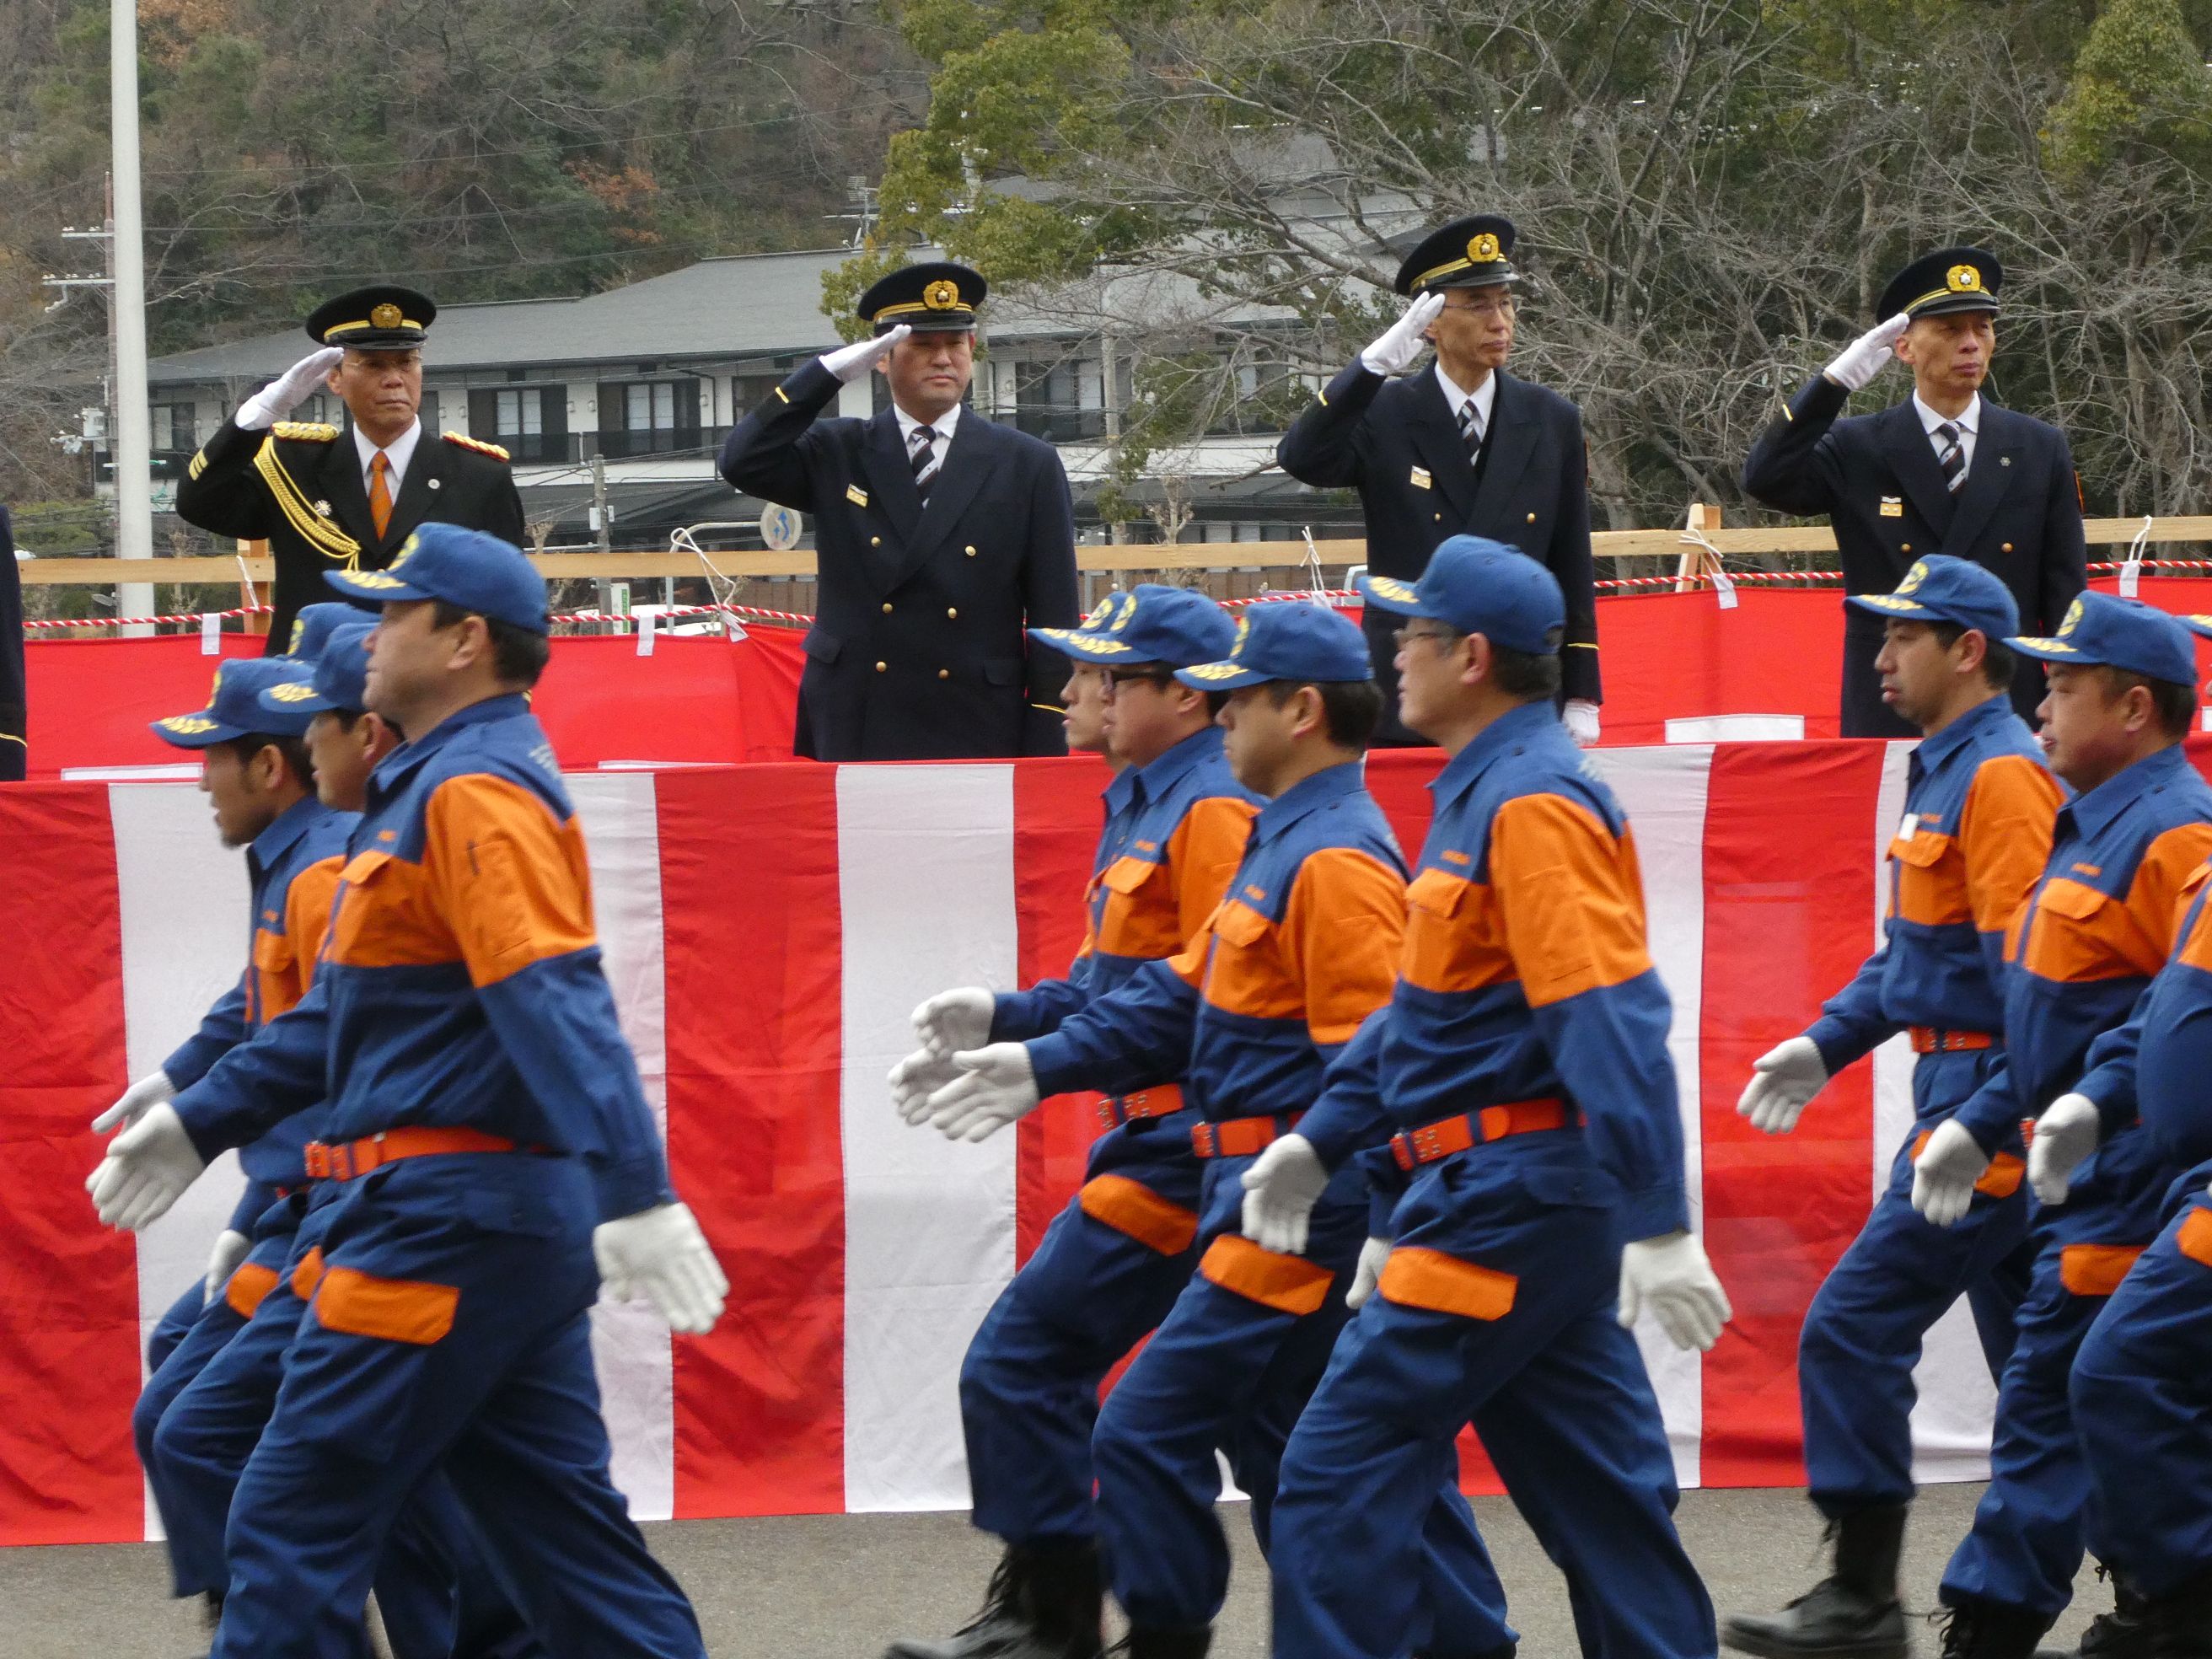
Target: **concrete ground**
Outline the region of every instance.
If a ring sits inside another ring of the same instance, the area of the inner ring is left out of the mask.
[[[667,1523],[647,1527],[648,1540],[693,1596],[712,1652],[720,1659],[876,1659],[892,1637],[946,1634],[971,1614],[996,1555],[995,1545],[969,1529],[963,1515],[840,1516]],[[8,1659],[189,1659],[206,1648],[196,1608],[167,1600],[164,1553],[157,1544],[0,1549],[0,1655]],[[1817,1574],[1819,1527],[1799,1494],[1778,1492],[1694,1492],[1685,1496],[1679,1516],[1683,1534],[1721,1612],[1770,1610],[1805,1589]],[[1562,1583],[1505,1499],[1480,1499],[1475,1508],[1508,1593],[1526,1659],[1571,1659],[1577,1652]],[[1953,1485],[1924,1492],[1908,1537],[1905,1594],[1911,1610],[1929,1609],[1945,1559],[1968,1522],[1979,1487]],[[1224,1509],[1237,1553],[1235,1577],[1214,1650],[1223,1659],[1261,1659],[1267,1650],[1267,1580],[1239,1505]],[[2085,1570],[2073,1607],[2046,1645],[2068,1646],[2089,1616],[2111,1606],[2109,1590]],[[1921,1654],[1936,1653],[1935,1632],[1923,1626],[1915,1639]]]

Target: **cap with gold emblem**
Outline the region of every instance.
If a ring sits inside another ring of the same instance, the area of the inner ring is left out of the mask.
[[[1499,215],[1478,215],[1457,220],[1426,235],[1404,260],[1395,281],[1397,294],[1411,296],[1446,289],[1489,286],[1516,280],[1510,257],[1516,234],[1513,222]]]
[[[1969,246],[1941,249],[1917,259],[1892,278],[1883,292],[1875,313],[1881,321],[1902,313],[1912,319],[1972,311],[1997,312],[2004,271],[1995,254]]]
[[[203,749],[252,734],[295,736],[303,734],[312,714],[307,711],[264,708],[259,693],[278,684],[307,684],[311,677],[311,665],[295,659],[279,657],[228,660],[217,665],[206,708],[149,722],[155,735],[174,747]]]
[[[975,329],[977,312],[988,293],[988,283],[976,271],[958,263],[939,261],[906,265],[879,279],[861,295],[857,307],[858,314],[878,335],[902,323],[918,331],[964,331]]]
[[[383,283],[362,288],[330,299],[310,313],[305,324],[307,332],[318,344],[362,349],[406,349],[421,346],[438,310],[431,298],[414,289]]]

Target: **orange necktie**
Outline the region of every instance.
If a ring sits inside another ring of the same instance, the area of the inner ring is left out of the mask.
[[[371,482],[368,495],[368,502],[376,534],[380,539],[385,536],[392,515],[392,505],[386,480],[388,460],[385,451],[378,450],[373,458]]]

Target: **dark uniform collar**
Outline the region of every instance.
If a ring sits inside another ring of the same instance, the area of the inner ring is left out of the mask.
[[[307,833],[331,811],[312,792],[283,812],[250,843],[247,851],[255,868],[263,871],[274,867]]]
[[[1435,805],[1438,806],[1466,793],[1498,758],[1545,736],[1547,730],[1565,736],[1549,702],[1540,700],[1516,708],[1497,719],[1453,758],[1428,786]]]
[[[421,737],[410,738],[378,764],[371,778],[372,792],[380,799],[386,798],[398,787],[403,779],[464,732],[471,727],[528,714],[528,698],[521,693],[499,695],[458,710]]]
[[[1254,821],[1249,839],[1254,845],[1281,836],[1306,815],[1364,789],[1364,760],[1335,764],[1305,778],[1262,807]]]
[[[1990,733],[2015,716],[2009,693],[1993,693],[1988,699],[1962,714],[1937,732],[1921,740],[1914,753],[1914,761],[1923,775],[1932,771],[1979,737]]]
[[[2192,772],[2181,744],[2174,744],[2128,766],[2114,776],[2076,797],[2059,810],[2062,817],[2069,817],[2077,833],[2086,839],[2100,835],[2142,798]]]

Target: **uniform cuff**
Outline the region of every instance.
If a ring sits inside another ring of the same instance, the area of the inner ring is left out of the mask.
[[[1789,404],[1791,415],[1797,419],[1832,419],[1842,411],[1850,395],[1847,389],[1820,373],[1815,373]]]
[[[676,1201],[664,1162],[657,1158],[638,1158],[618,1163],[593,1162],[589,1170],[599,1204],[599,1219],[603,1222],[619,1218]]]
[[[1086,1079],[1073,1046],[1064,1035],[1057,1032],[1028,1041],[1025,1044],[1030,1058],[1040,1100],[1095,1086]]]
[[[1623,1240],[1632,1242],[1689,1231],[1690,1218],[1685,1188],[1672,1184],[1626,1195],[1621,1210]]]
[[[1819,1051],[1824,1066],[1832,1079],[1853,1062],[1861,1058],[1897,1029],[1893,1027],[1875,1033],[1867,1033],[1832,1015],[1823,1015],[1804,1033]]]

